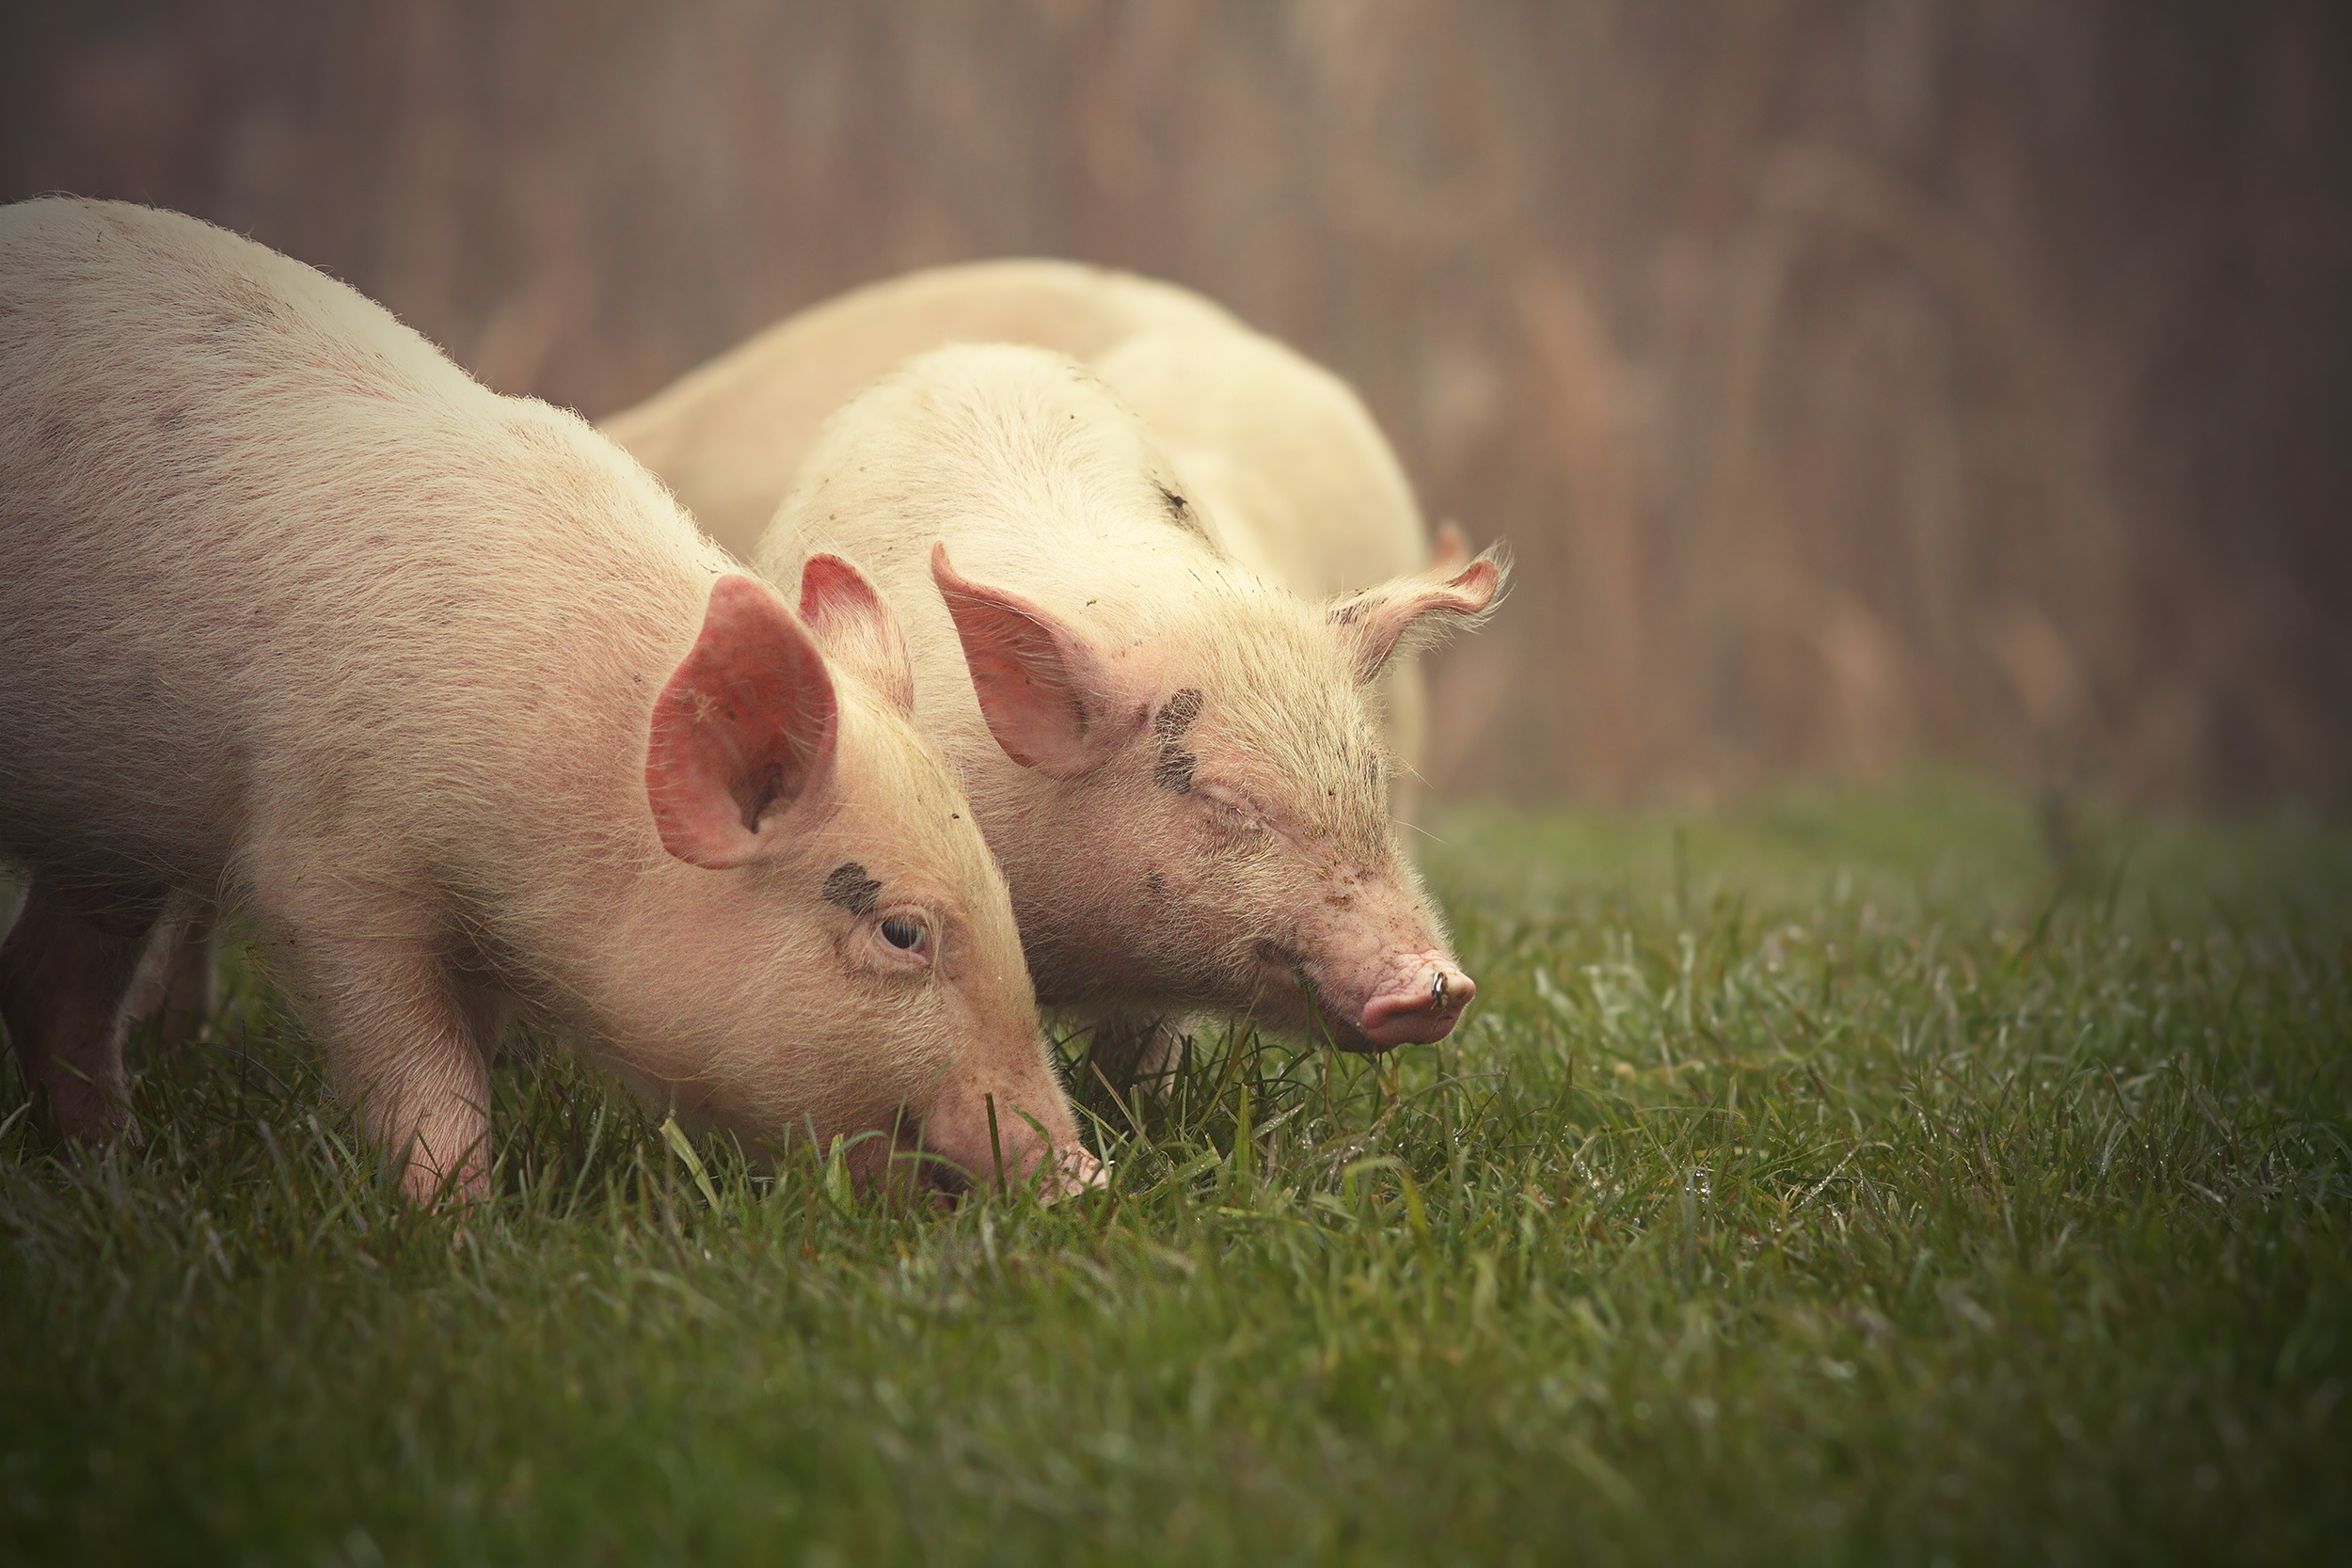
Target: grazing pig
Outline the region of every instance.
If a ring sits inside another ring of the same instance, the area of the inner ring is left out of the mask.
[[[1215,1009],[1366,1052],[1443,1037],[1474,994],[1428,904],[1385,808],[1390,761],[1367,690],[1400,649],[1486,613],[1502,585],[1503,564],[1492,555],[1319,602],[1265,580],[1217,548],[1214,524],[1139,419],[1095,376],[1067,357],[1032,347],[965,344],[922,356],[860,395],[829,422],[760,548],[759,564],[772,574],[811,548],[837,549],[863,563],[907,626],[917,676],[919,720],[959,769],[1008,879],[1040,999],[1101,1019],[1097,1053],[1149,1073],[1163,1066],[1168,1038],[1152,1020]]]
[[[662,478],[716,540],[748,560],[827,418],[861,388],[914,356],[953,342],[1021,342],[1067,353],[1095,372],[1149,426],[1220,553],[1267,580],[1314,600],[1361,590],[1436,566],[1452,575],[1469,562],[1459,533],[1445,531],[1435,554],[1404,469],[1360,401],[1343,380],[1189,290],[1132,275],[1068,261],[1010,259],[924,270],[856,290],[793,315],[604,423],[605,430]],[[1410,652],[1391,658],[1381,683],[1394,770],[1391,807],[1408,821],[1419,813],[1418,781],[1425,742],[1425,694]]]
[[[578,1041],[656,1101],[759,1144],[874,1132],[850,1156],[867,1182],[914,1140],[970,1172],[1032,1172],[1060,1189],[1095,1178],[1042,1043],[1006,890],[956,784],[911,722],[910,672],[898,622],[862,575],[832,556],[789,563],[798,605],[728,566],[650,476],[570,414],[485,391],[378,307],[307,267],[196,220],[126,205],[49,198],[0,211],[0,851],[30,870],[29,892],[0,950],[0,1009],[27,1079],[65,1132],[87,1139],[131,1130],[120,1052],[127,998],[180,924],[219,902],[242,913],[412,1196],[487,1192],[487,1055],[510,1016],[531,1016]]]

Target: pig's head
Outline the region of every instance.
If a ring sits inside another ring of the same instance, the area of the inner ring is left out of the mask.
[[[1154,599],[1152,623],[1112,633],[1079,603],[1047,603],[961,576],[942,545],[932,553],[931,573],[955,622],[985,723],[1028,784],[1009,793],[976,779],[992,838],[1010,869],[1032,972],[1046,1002],[1083,1007],[1220,1008],[1360,1053],[1442,1039],[1475,992],[1400,845],[1388,809],[1390,760],[1371,689],[1398,652],[1483,616],[1495,602],[1508,567],[1499,549],[1470,560],[1446,551],[1429,571],[1314,605],[1220,563],[1191,571]]]
[[[769,585],[741,575],[717,580],[698,636],[653,706],[644,794],[662,853],[646,853],[618,931],[612,1055],[644,1085],[702,1121],[725,1127],[755,1147],[877,1133],[852,1146],[852,1165],[867,1183],[891,1168],[936,1190],[1040,1173],[1050,1194],[1099,1181],[1046,1053],[1006,886],[954,779],[912,724],[910,669],[898,624],[864,576],[839,557],[816,555],[803,565],[797,615]],[[938,1160],[891,1162],[918,1144]]]

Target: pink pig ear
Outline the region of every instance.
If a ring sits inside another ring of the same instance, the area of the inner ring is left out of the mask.
[[[835,687],[818,644],[770,588],[749,578],[731,574],[717,579],[698,640],[662,690],[654,708],[646,768],[647,792],[663,847],[681,861],[717,870],[739,865],[755,857],[762,844],[762,826],[803,799],[822,794],[831,782],[837,721]]]
[[[1100,767],[1138,733],[1144,705],[1124,705],[1088,641],[1045,610],[1009,592],[976,583],[955,572],[943,542],[932,550],[931,572],[956,625],[984,718],[1000,745],[1012,761],[1057,779],[1075,779]]]
[[[1472,559],[1458,531],[1450,524],[1438,533],[1436,561],[1427,570],[1343,597],[1329,605],[1326,615],[1350,657],[1358,682],[1367,683],[1376,678],[1401,647],[1418,647],[1434,641],[1459,626],[1436,619],[1441,615],[1457,619],[1460,626],[1473,625],[1495,607],[1511,567],[1507,547],[1499,543]]]
[[[803,567],[799,614],[834,666],[851,671],[910,717],[913,712],[913,679],[908,653],[898,622],[868,578],[848,561],[832,553],[811,556]]]

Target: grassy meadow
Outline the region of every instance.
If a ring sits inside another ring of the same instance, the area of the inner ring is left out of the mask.
[[[2055,820],[2009,797],[1933,784],[1688,816],[1455,812],[1423,851],[1482,992],[1453,1040],[1375,1063],[1245,1037],[1204,1037],[1168,1095],[1122,1101],[1081,1079],[1113,1189],[1053,1209],[990,1197],[947,1216],[862,1208],[815,1150],[758,1176],[723,1146],[689,1143],[566,1058],[517,1059],[500,1071],[500,1198],[460,1217],[406,1209],[373,1173],[270,990],[236,967],[208,1045],[140,1055],[143,1150],[81,1158],[49,1141],[9,1064],[0,1075],[0,1562],[1150,1563],[2314,1562],[2352,1554],[2352,833],[2286,818],[2232,826],[2091,814]]]

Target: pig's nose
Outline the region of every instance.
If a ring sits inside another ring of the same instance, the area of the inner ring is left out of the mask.
[[[1446,1037],[1476,992],[1475,982],[1451,962],[1437,961],[1419,967],[1409,983],[1381,991],[1366,1004],[1359,1024],[1361,1034],[1382,1048],[1434,1042]]]
[[[1109,1180],[1109,1167],[1080,1148],[1061,1155],[1041,1189],[1041,1202],[1049,1205],[1063,1198],[1076,1196],[1086,1191],[1105,1186]]]

